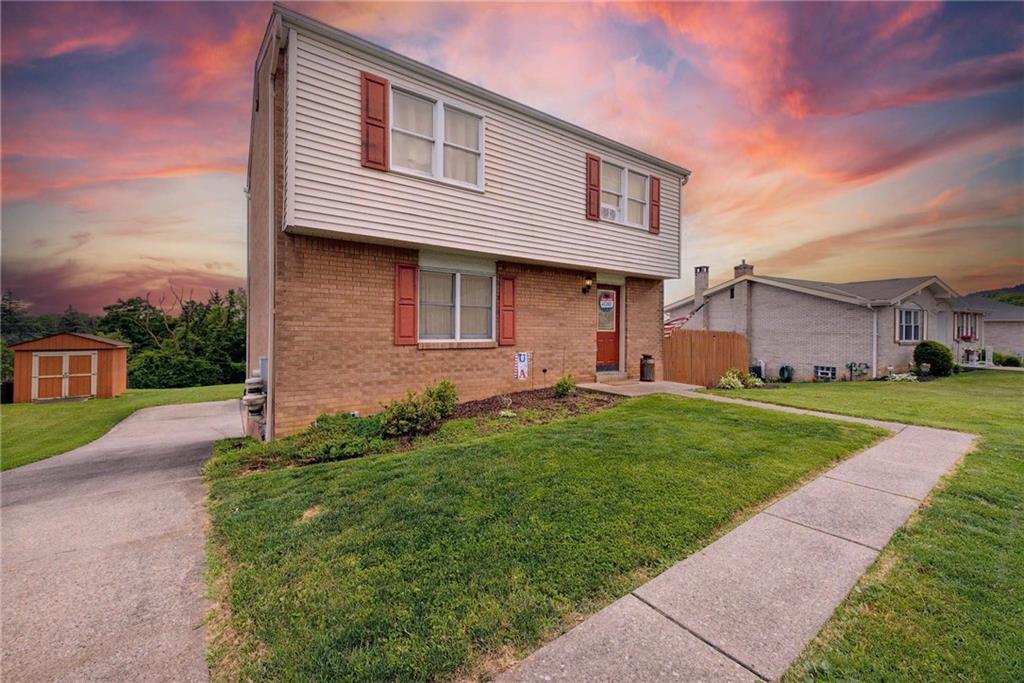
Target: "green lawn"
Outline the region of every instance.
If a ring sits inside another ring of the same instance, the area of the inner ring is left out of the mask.
[[[1024,681],[1024,373],[982,371],[922,384],[871,383],[801,384],[774,390],[750,390],[717,393],[788,405],[967,431],[982,435],[978,448],[905,528],[898,532],[870,571],[787,675],[790,680]]]
[[[429,680],[480,677],[492,673],[711,541],[762,504],[815,472],[877,440],[883,432],[869,427],[668,396],[651,396],[627,401],[601,412],[506,433],[429,446],[412,451],[242,475],[225,474],[228,468],[209,467],[212,523],[209,551],[211,592],[217,602],[211,621],[213,679],[304,680]]]
[[[171,389],[130,390],[117,398],[70,402],[9,404],[0,406],[0,470],[10,469],[65,452],[94,440],[109,431],[115,424],[139,409],[159,405],[211,401],[242,397],[243,384]]]

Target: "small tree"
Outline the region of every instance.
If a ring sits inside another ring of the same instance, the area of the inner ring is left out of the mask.
[[[936,341],[930,340],[921,341],[915,348],[913,355],[915,364],[920,368],[924,364],[929,364],[928,374],[939,377],[945,377],[951,374],[954,363],[953,356],[949,348]]]

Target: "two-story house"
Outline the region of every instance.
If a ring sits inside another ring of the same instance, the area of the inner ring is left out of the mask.
[[[690,171],[589,131],[276,5],[255,65],[248,178],[248,363],[251,374],[260,369],[268,395],[264,413],[267,437],[295,432],[324,412],[377,412],[383,402],[448,377],[455,383],[462,401],[549,385],[566,373],[590,382],[601,373],[637,378],[642,355],[650,354],[661,372],[663,280],[679,277],[681,191]]]

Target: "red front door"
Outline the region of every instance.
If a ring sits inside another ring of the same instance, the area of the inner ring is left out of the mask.
[[[620,328],[620,287],[615,285],[605,285],[597,284],[598,311],[597,320],[597,354],[596,363],[598,371],[619,371]]]

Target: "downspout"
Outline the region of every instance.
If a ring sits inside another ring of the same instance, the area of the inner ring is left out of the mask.
[[[871,305],[867,306],[872,312],[872,353],[871,357],[872,379],[877,379],[878,375],[878,309]]]

